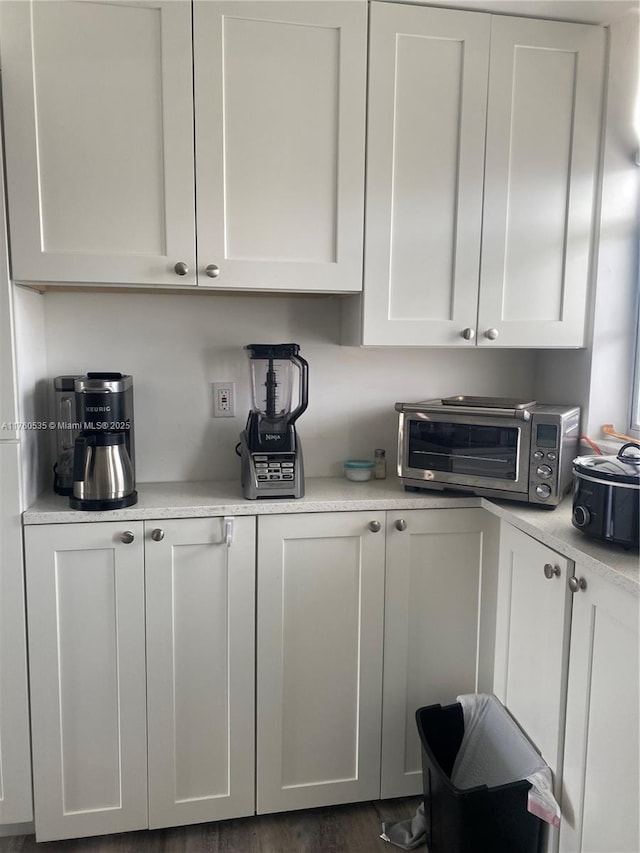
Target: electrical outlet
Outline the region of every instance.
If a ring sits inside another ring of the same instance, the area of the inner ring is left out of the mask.
[[[235,413],[235,390],[234,383],[229,380],[224,382],[213,382],[214,400],[213,417],[234,417]]]

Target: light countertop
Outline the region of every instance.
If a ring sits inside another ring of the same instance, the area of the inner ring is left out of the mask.
[[[640,594],[640,567],[638,551],[625,551],[621,547],[589,538],[571,525],[572,503],[569,495],[557,509],[552,511],[521,503],[433,491],[406,492],[395,478],[357,483],[341,478],[306,479],[306,495],[300,499],[263,499],[256,501],[243,499],[239,482],[142,483],[138,485],[138,504],[125,509],[96,512],[75,511],[69,508],[68,499],[46,492],[23,514],[24,525],[117,521],[151,520],[173,518],[210,517],[224,515],[254,515],[342,511],[432,509],[459,507],[483,507],[584,567],[588,567],[636,595]]]

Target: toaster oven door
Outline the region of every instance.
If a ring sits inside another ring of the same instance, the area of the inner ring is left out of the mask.
[[[462,486],[472,489],[496,490],[528,494],[529,454],[531,438],[531,422],[490,416],[455,416],[444,413],[402,413],[400,417],[399,460],[401,477],[438,483],[451,487]]]

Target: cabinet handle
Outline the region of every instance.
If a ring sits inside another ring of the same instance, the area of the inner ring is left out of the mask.
[[[369,523],[369,528],[372,532],[376,533],[380,531],[381,529],[381,524],[379,521],[375,520],[370,522]]]
[[[497,329],[493,328],[490,328],[485,331],[484,335],[487,339],[492,340],[492,341],[497,339],[499,335],[499,333]]]
[[[125,531],[120,535],[121,541],[125,544],[129,544],[133,542],[135,538],[134,532],[129,531]]]
[[[398,531],[402,531],[406,530],[407,526],[406,520],[402,519],[398,519],[395,523],[395,527]]]
[[[179,262],[175,264],[174,269],[177,275],[182,276],[186,275],[188,273],[189,269],[187,264],[183,262]]]
[[[475,332],[473,328],[467,327],[460,333],[462,338],[466,340],[473,340],[475,336]]]
[[[153,530],[151,534],[152,540],[159,542],[163,540],[165,535],[164,531],[158,528]]]
[[[586,589],[587,585],[586,580],[581,577],[571,576],[568,580],[568,584],[569,588],[572,593],[576,593],[582,590]]]
[[[557,565],[553,565],[549,563],[544,565],[544,574],[547,579],[552,579],[554,576],[559,577],[561,574],[561,568]]]
[[[216,278],[220,275],[220,270],[218,266],[214,264],[209,264],[205,269],[206,275],[212,278]]]

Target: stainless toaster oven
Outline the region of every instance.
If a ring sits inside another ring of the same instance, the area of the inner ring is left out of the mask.
[[[414,403],[395,403],[399,415],[398,450],[398,475],[406,489],[449,489],[493,497],[515,500],[555,508],[572,485],[572,462],[578,451],[580,411],[578,406],[550,405],[512,399],[460,396]]]

